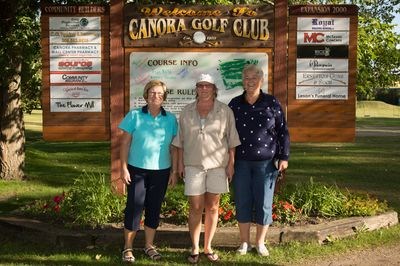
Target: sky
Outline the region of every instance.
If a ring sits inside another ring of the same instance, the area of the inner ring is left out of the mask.
[[[395,27],[396,32],[399,34],[400,34],[400,14],[396,13],[398,14],[395,15],[394,24],[397,24]]]

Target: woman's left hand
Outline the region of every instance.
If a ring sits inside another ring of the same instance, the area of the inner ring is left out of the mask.
[[[234,171],[234,164],[232,163],[228,163],[228,164],[225,170],[226,174],[227,177],[229,182],[231,182],[233,177]]]
[[[278,171],[282,172],[288,168],[288,161],[284,160],[279,160],[278,169]]]
[[[174,187],[176,185],[178,177],[178,173],[176,172],[171,172],[169,176],[169,178],[168,185],[172,187]]]

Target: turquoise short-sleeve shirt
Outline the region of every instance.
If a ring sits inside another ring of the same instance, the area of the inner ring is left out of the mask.
[[[131,110],[124,118],[119,125],[119,128],[132,135],[132,139],[128,157],[128,164],[139,168],[151,170],[159,170],[171,167],[170,145],[177,132],[177,121],[175,115],[162,109],[157,117],[153,117],[148,111],[147,106]]]

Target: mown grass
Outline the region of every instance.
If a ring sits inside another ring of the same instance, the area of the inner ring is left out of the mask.
[[[335,184],[344,189],[368,193],[382,200],[388,200],[389,206],[400,212],[400,173],[398,160],[400,153],[400,144],[399,137],[358,137],[354,143],[293,143],[290,164],[286,177],[286,183],[307,182],[311,177],[316,181],[328,184]],[[29,178],[25,181],[0,181],[0,215],[10,214],[14,209],[26,205],[34,199],[46,199],[70,188],[74,178],[79,177],[83,170],[109,174],[110,161],[109,142],[46,142],[41,139],[41,128],[40,113],[35,112],[26,116],[27,137],[26,154],[26,173]],[[280,265],[288,263],[300,264],[303,260],[341,253],[345,251],[395,243],[400,243],[400,225],[368,233],[361,233],[356,236],[321,246],[314,243],[293,243],[271,247],[271,257],[265,258],[248,255],[241,257],[235,255],[233,249],[217,249],[223,260],[221,265]],[[74,250],[57,247],[44,243],[38,246],[11,236],[2,235],[0,239],[0,263],[7,265],[120,265],[120,247],[110,246],[85,250]],[[187,250],[173,249],[162,247],[165,258],[161,265],[186,265]],[[363,118],[357,117],[357,126],[400,126],[398,117],[374,118]],[[145,258],[141,251],[136,251],[137,265],[150,265],[155,264]]]
[[[286,244],[276,245],[269,247],[271,256],[266,258],[258,256],[253,252],[244,256],[235,255],[235,250],[231,248],[226,249],[218,248],[214,250],[220,255],[221,260],[217,265],[284,265],[288,264],[295,265],[301,265],[303,261],[322,259],[327,256],[332,256],[353,250],[362,250],[376,246],[393,245],[400,242],[399,238],[400,232],[400,226],[395,226],[388,229],[382,229],[372,232],[363,232],[351,237],[322,245],[315,243],[307,243],[293,242]],[[32,243],[25,241],[17,241],[12,237],[3,237],[0,241],[0,262],[4,265],[123,265],[120,261],[120,246],[105,245],[88,249],[75,249],[58,247],[44,242],[40,245],[32,245]],[[188,265],[186,258],[189,253],[187,249],[172,249],[168,247],[160,247],[159,251],[163,253],[163,260],[157,263],[150,260],[144,255],[142,250],[136,249],[134,252],[136,259],[136,265]],[[201,265],[213,265],[212,263],[208,263],[205,257],[201,257]]]

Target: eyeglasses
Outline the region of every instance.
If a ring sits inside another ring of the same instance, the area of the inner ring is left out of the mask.
[[[158,96],[162,97],[160,96],[164,96],[164,92],[157,92],[149,91],[148,93],[149,95],[153,95],[154,97],[154,95]]]
[[[196,84],[196,87],[199,88],[212,88],[213,86],[213,84]]]

